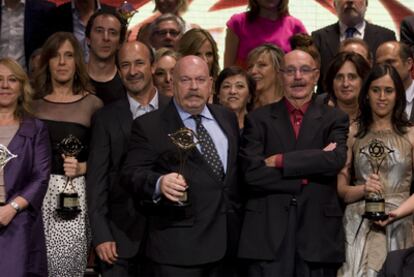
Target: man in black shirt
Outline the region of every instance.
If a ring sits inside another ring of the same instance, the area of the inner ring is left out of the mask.
[[[96,95],[106,104],[113,102],[125,96],[125,90],[120,79],[115,62],[115,58],[121,43],[125,40],[127,26],[125,22],[118,13],[111,11],[105,11],[101,10],[92,15],[87,25],[85,33],[88,46],[90,51],[89,55],[88,72],[92,84],[95,88]]]

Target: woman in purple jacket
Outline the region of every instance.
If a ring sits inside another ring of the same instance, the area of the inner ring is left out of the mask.
[[[27,76],[23,69],[13,59],[3,57],[0,61],[0,275],[17,277],[22,276],[47,276],[46,252],[41,212],[42,201],[47,189],[50,167],[50,148],[47,130],[42,122],[30,116],[28,106],[32,90]]]

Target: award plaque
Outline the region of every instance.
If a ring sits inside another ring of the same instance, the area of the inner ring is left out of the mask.
[[[182,128],[177,131],[173,133],[168,135],[171,139],[174,145],[178,148],[179,152],[179,164],[180,162],[178,173],[179,174],[184,176],[183,173],[185,163],[188,156],[189,151],[195,147],[197,143],[197,139],[196,135],[192,129],[186,128]],[[189,192],[185,191],[183,196],[179,199],[178,206],[185,206],[189,205],[189,200],[188,193]]]
[[[12,159],[17,157],[17,155],[12,154],[7,147],[1,144],[0,145],[0,167],[1,169]]]
[[[389,154],[395,151],[385,145],[382,141],[377,139],[373,139],[369,144],[365,146],[360,149],[360,153],[364,155],[368,158],[373,173],[379,175],[379,170],[382,164]],[[378,193],[369,193],[365,198],[365,213],[362,217],[375,221],[380,220],[384,220],[388,218],[388,216],[385,212],[385,201],[382,194]]]
[[[118,7],[117,11],[125,21],[128,25],[131,19],[137,11],[135,9],[132,4],[131,4],[127,1],[123,1],[121,5]]]
[[[58,207],[56,210],[59,216],[65,219],[72,219],[76,217],[80,213],[79,196],[75,190],[72,183],[72,178],[67,177],[66,183],[62,193],[60,193],[58,199]],[[78,138],[70,134],[70,135],[62,140],[58,145],[59,151],[67,157],[76,157],[80,153],[83,148],[82,144]]]

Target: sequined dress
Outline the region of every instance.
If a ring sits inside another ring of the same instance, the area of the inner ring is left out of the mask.
[[[371,131],[361,139],[356,139],[353,148],[355,184],[359,185],[364,184],[370,174],[379,167],[378,174],[384,189],[385,208],[387,212],[395,209],[409,197],[412,174],[412,146],[407,137],[399,135],[389,129],[385,131]],[[408,248],[413,245],[413,224],[411,216],[396,221],[384,228],[378,226],[365,219],[358,231],[365,208],[365,201],[361,200],[347,205],[343,220],[346,239],[346,261],[339,271],[338,276],[358,277],[363,276],[376,276],[381,267],[388,251]],[[385,157],[382,163],[369,156],[369,144],[375,139],[383,143]]]

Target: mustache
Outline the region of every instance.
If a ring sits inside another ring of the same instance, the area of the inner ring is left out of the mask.
[[[190,92],[184,97],[184,99],[193,98],[191,97],[203,98],[201,95],[195,92]]]

